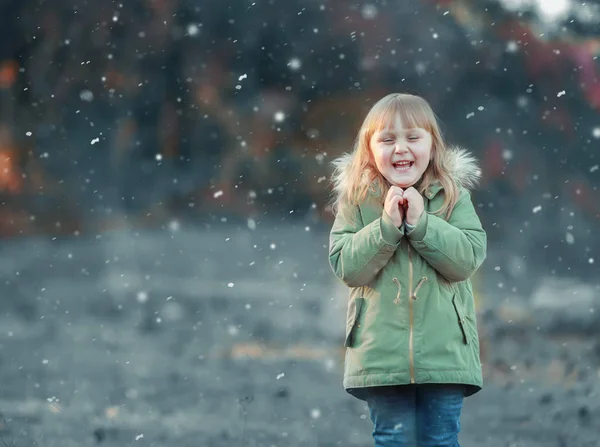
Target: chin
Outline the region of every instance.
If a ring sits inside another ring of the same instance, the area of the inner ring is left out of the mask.
[[[400,187],[404,189],[408,188],[412,186],[417,182],[413,180],[399,179],[393,179],[390,183],[396,186]]]

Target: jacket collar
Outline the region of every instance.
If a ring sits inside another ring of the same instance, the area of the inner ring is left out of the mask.
[[[447,148],[444,158],[443,163],[446,167],[457,184],[465,189],[472,190],[477,184],[481,176],[481,170],[478,165],[477,160],[464,148],[457,146]],[[435,182],[426,190],[424,195],[430,200],[438,194],[443,188],[440,182]]]
[[[481,170],[478,165],[477,160],[464,148],[457,146],[451,146],[446,149],[443,162],[458,185],[470,190],[475,187],[481,176]],[[332,162],[336,168],[333,177],[334,188],[335,192],[338,196],[344,194],[346,190],[350,165],[352,158],[352,154],[346,153]],[[431,201],[443,188],[439,182],[434,182],[424,194]],[[370,194],[377,195],[378,192],[372,186],[369,190]]]

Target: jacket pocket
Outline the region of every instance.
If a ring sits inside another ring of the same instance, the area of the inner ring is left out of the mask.
[[[353,316],[349,319],[347,324],[346,329],[345,347],[350,347],[354,346],[357,329],[360,325],[359,322],[365,303],[365,298],[354,298],[354,311]]]
[[[463,337],[463,342],[467,345],[469,344],[469,340],[466,327],[466,323],[461,305],[458,301],[457,295],[455,294],[452,299],[453,306],[455,310],[458,321],[459,326]]]

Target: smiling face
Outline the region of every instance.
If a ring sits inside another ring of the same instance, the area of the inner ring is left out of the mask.
[[[419,127],[404,128],[400,115],[396,114],[393,120],[386,125],[374,132],[370,139],[369,144],[374,161],[378,170],[387,180],[391,184],[405,189],[416,184],[421,178],[428,166],[431,158],[432,138],[428,131]]]

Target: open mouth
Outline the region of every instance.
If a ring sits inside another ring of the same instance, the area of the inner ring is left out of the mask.
[[[411,168],[414,163],[415,162],[407,161],[403,161],[394,163],[393,162],[393,166],[395,170],[400,172],[407,171]]]

